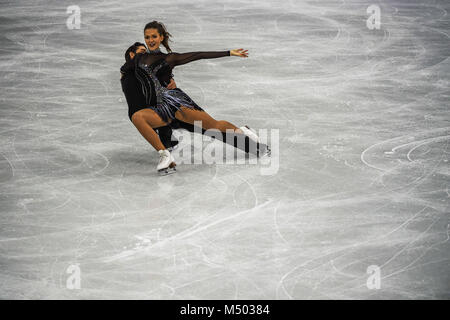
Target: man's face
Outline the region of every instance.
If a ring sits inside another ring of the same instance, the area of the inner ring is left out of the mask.
[[[132,52],[130,52],[130,58],[133,59],[134,59],[135,55],[137,54],[146,52],[146,47],[144,46],[139,46],[136,50],[136,54]]]

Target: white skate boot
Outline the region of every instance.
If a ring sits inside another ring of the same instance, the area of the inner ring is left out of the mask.
[[[160,175],[165,175],[173,173],[177,172],[176,171],[174,159],[170,152],[167,150],[159,150],[158,152],[160,156],[160,158],[159,162],[157,166],[157,170]]]
[[[246,125],[239,128],[240,129],[244,132],[244,134],[247,136],[251,139],[256,142],[259,142],[259,138],[255,131],[251,129]]]
[[[257,156],[258,157],[262,157],[266,155],[270,156],[271,155],[271,151],[269,146],[260,142],[259,138],[255,131],[246,125],[239,128],[243,131],[245,135],[255,142],[258,143]]]

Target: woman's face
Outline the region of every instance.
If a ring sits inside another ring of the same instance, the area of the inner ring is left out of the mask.
[[[164,39],[164,37],[163,36],[159,34],[158,30],[155,28],[149,28],[151,29],[146,29],[144,32],[144,36],[145,42],[149,50],[155,50],[159,48],[160,44]]]

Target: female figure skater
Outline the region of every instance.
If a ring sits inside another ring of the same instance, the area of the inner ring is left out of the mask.
[[[174,119],[193,125],[195,121],[201,121],[203,130],[216,129],[222,132],[230,129],[237,133],[246,135],[254,141],[258,141],[257,135],[246,127],[239,128],[227,121],[214,119],[193,101],[188,95],[178,88],[172,90],[162,86],[160,81],[166,82],[170,79],[174,67],[201,59],[209,59],[229,56],[248,57],[247,50],[240,49],[216,52],[205,52],[173,53],[168,44],[170,35],[166,30],[163,24],[153,21],[144,27],[145,39],[149,52],[136,55],[134,59],[134,72],[142,87],[149,108],[140,110],[132,115],[132,121],[143,136],[160,154],[160,160],[156,170],[167,173],[168,168],[175,168],[175,162],[169,151],[164,147],[154,129],[165,126]],[[162,42],[169,53],[165,54],[160,51],[159,47]]]

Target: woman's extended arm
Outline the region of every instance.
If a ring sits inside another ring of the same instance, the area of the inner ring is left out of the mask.
[[[243,57],[247,57],[247,54],[243,52],[239,52],[244,49],[237,49],[239,50],[219,51],[193,52],[183,53],[182,54],[178,53],[171,53],[166,56],[166,61],[172,68],[176,66],[185,64],[194,61],[202,59],[209,59],[222,57],[234,55],[238,55]]]
[[[230,56],[230,51],[221,51],[215,52],[210,51],[206,52],[200,52],[176,53],[171,53],[166,56],[166,61],[172,68],[176,66],[185,64],[194,61],[202,59],[209,59]]]

